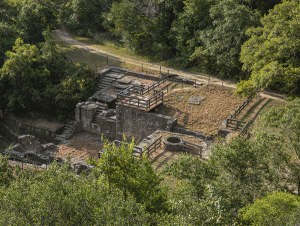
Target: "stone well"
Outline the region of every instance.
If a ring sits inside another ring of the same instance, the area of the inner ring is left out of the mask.
[[[168,136],[163,139],[163,142],[167,151],[181,151],[183,146],[182,147],[183,143],[183,139],[181,137],[173,136]]]

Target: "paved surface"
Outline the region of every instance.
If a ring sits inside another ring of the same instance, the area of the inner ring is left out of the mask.
[[[159,71],[161,66],[154,63],[145,62],[130,58],[121,56],[114,54],[108,52],[94,47],[90,45],[74,40],[65,30],[61,29],[56,31],[56,33],[60,39],[78,48],[84,49],[92,53],[107,57],[111,59],[122,61],[126,61],[128,63],[132,65],[141,66],[143,62],[143,67],[152,70]],[[174,69],[169,67],[161,67],[161,71],[167,74],[168,70],[170,74],[177,74],[182,77],[191,79],[195,79],[199,82],[207,83],[208,81],[212,84],[222,85],[236,89],[236,84],[232,82],[228,81],[223,81],[217,78],[211,76],[209,77],[205,75],[192,73]],[[283,95],[267,92],[261,92],[260,95],[265,98],[277,100],[281,101],[285,101],[285,96]]]

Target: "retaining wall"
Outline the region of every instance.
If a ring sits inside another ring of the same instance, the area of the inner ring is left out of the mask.
[[[146,137],[153,133],[157,130],[164,130],[166,129],[171,130],[177,123],[177,119],[159,114],[151,113],[135,108],[129,107],[130,106],[117,105],[116,110],[116,116],[117,120],[116,125],[117,134],[116,135],[118,140],[123,140],[123,134],[126,136],[127,140],[131,140],[133,136],[136,142],[137,141]]]

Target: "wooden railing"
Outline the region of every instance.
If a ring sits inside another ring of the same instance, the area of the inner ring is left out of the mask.
[[[243,138],[247,133],[248,131],[249,124],[247,121],[246,123],[242,129],[241,130],[239,134],[239,136]]]
[[[182,141],[184,145],[181,145],[184,147],[188,149],[188,151],[192,151],[190,150],[198,152],[199,157],[203,156],[202,155],[202,151],[203,147],[199,145],[189,142],[185,140]]]
[[[228,128],[238,130],[242,129],[245,125],[246,123],[247,125],[247,122],[239,120],[238,120],[227,118],[226,121],[226,129]]]
[[[166,77],[164,78],[159,81],[155,83],[150,86],[147,87],[147,88],[143,90],[141,95],[143,95],[150,92],[150,91],[155,89],[157,87],[165,82],[170,78],[168,77]]]
[[[142,109],[148,111],[157,106],[158,105],[163,103],[163,92],[161,91],[154,90],[154,95],[148,99],[142,99],[141,97],[131,96],[121,93],[117,94],[117,104],[118,104],[135,107],[139,109]]]
[[[249,96],[238,108],[238,109],[233,112],[226,120],[225,126],[226,124],[226,130],[227,128],[231,129],[240,130],[239,135],[240,137],[244,137],[247,133],[249,125],[249,123],[244,121],[239,120],[235,120],[235,119],[237,116],[249,103],[259,92],[259,91],[256,92],[250,95]]]
[[[154,140],[145,150],[144,152],[147,152],[148,157],[148,159],[151,153],[152,152],[156,150],[157,148],[161,147],[161,140],[162,136],[160,136]]]

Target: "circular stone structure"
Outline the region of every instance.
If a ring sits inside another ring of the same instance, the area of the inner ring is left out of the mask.
[[[163,142],[167,151],[181,151],[182,149],[183,141],[182,143],[182,138],[180,137],[172,136],[168,136],[163,139]]]

